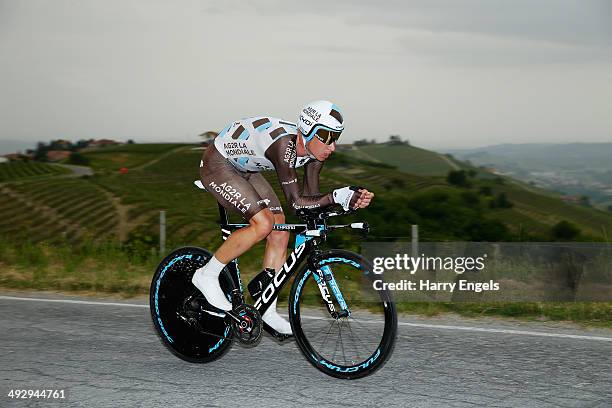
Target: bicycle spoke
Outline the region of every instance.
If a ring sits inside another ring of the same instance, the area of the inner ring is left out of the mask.
[[[298,287],[300,292],[292,291],[292,296],[298,296],[302,306],[298,310],[299,318],[302,323],[297,335],[308,342],[298,344],[306,356],[316,356],[315,360],[309,359],[318,368],[334,376],[344,378],[356,378],[374,371],[383,364],[390,354],[395,333],[395,323],[385,304],[388,294],[376,292],[368,285],[364,286],[363,268],[357,265],[361,258],[353,257],[348,253],[340,251],[336,254],[330,254],[325,263],[333,272],[337,287],[330,289],[330,294],[336,311],[350,310],[350,315],[332,319],[325,302],[317,295],[321,291],[314,280],[304,281]],[[346,304],[345,309],[340,308],[336,294],[341,289],[342,298]],[[390,313],[394,313],[392,303]],[[376,352],[376,358],[372,359]]]
[[[347,361],[346,354],[344,347],[344,343],[342,337],[342,333],[341,324],[339,320],[337,320],[338,329],[340,341],[340,343],[342,350],[344,361],[346,366]]]
[[[327,333],[324,339],[324,340],[320,346],[320,347],[322,350],[324,345],[327,341],[328,337],[331,332],[331,328],[333,327],[333,321],[329,326]]]
[[[350,324],[349,320],[347,318],[347,325],[354,339],[356,337],[358,341],[353,343],[356,345],[355,350],[357,353],[357,359],[360,360],[361,356],[359,352],[359,348],[363,348],[366,352],[366,356],[367,354],[367,350],[361,343],[361,338],[354,333]]]

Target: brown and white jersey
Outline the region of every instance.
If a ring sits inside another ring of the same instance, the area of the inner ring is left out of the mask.
[[[323,163],[309,156],[297,156],[297,132],[295,124],[279,119],[268,117],[254,117],[239,120],[230,124],[219,133],[214,142],[215,149],[237,170],[241,172],[258,172],[268,170],[275,170],[282,189],[289,205],[295,210],[301,208],[314,208],[333,204],[333,198],[331,193],[321,194],[319,190],[319,176]],[[304,166],[304,178],[301,192],[299,185],[295,168]],[[224,178],[230,177],[223,175]]]
[[[294,140],[297,136],[296,124],[272,117],[252,117],[235,121],[224,128],[214,140],[215,148],[240,171],[258,172],[264,170],[275,170],[274,161],[270,159],[269,147],[281,138],[288,138]],[[294,167],[300,167],[312,160],[309,156],[295,157],[295,145],[293,151],[289,149],[280,153],[294,157],[283,157],[287,162],[291,161]]]

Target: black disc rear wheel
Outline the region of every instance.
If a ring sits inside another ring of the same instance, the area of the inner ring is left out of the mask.
[[[219,358],[228,351],[232,343],[232,333],[230,328],[225,322],[224,318],[207,313],[202,305],[207,305],[206,301],[191,281],[193,275],[197,269],[205,265],[212,256],[210,252],[196,247],[183,247],[174,251],[163,260],[158,267],[152,281],[150,291],[150,310],[154,326],[163,343],[173,354],[186,361],[197,363],[206,363]],[[231,292],[233,285],[228,273],[222,273],[220,279],[221,287],[226,294]]]

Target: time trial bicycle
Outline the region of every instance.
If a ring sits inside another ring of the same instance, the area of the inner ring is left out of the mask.
[[[237,258],[229,263],[220,275],[221,288],[233,305],[232,311],[224,312],[210,305],[191,281],[196,270],[205,265],[212,256],[209,251],[196,247],[183,247],[175,250],[163,259],[153,277],[150,290],[150,310],[154,326],[164,345],[179,358],[193,363],[205,363],[220,358],[229,350],[234,340],[252,346],[260,341],[263,329],[280,342],[293,337],[306,359],[319,370],[333,377],[351,379],[367,376],[383,366],[393,352],[397,331],[396,309],[389,290],[374,290],[371,282],[382,277],[373,273],[371,262],[355,252],[340,249],[322,250],[320,246],[332,231],[346,228],[368,232],[368,223],[354,223],[338,225],[328,225],[328,218],[347,214],[352,211],[336,211],[325,209],[302,209],[297,212],[303,224],[276,224],[273,229],[296,232],[294,248],[277,275],[261,273],[247,285],[254,302],[252,306],[246,303]],[[288,299],[289,319],[294,336],[282,335],[263,322],[261,317],[297,270]],[[219,203],[220,227],[224,241],[235,230],[249,225],[230,223],[225,209]],[[198,188],[205,190],[201,182],[195,181]]]

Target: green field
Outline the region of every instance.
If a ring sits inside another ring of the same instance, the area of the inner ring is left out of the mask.
[[[346,153],[360,159],[375,161],[395,166],[403,172],[425,176],[445,176],[451,170],[458,170],[460,167],[455,161],[435,152],[408,145],[372,144],[358,147]]]
[[[95,175],[78,178],[52,177],[60,174],[57,167],[38,163],[11,163],[0,190],[0,287],[20,289],[48,289],[105,292],[129,295],[146,293],[151,275],[162,254],[157,253],[160,209],[167,211],[167,250],[186,244],[216,249],[222,242],[217,223],[218,215],[217,204],[213,197],[195,187],[192,182],[199,178],[199,166],[202,150],[196,146],[176,144],[127,145],[82,153],[91,160]],[[612,214],[581,206],[564,203],[553,194],[510,179],[479,173],[470,180],[470,186],[462,188],[449,185],[445,177],[451,166],[437,154],[407,146],[393,147],[397,152],[410,151],[411,172],[389,162],[381,163],[374,155],[360,156],[350,152],[337,153],[326,163],[321,178],[321,191],[327,191],[347,185],[359,185],[374,191],[376,195],[371,207],[341,221],[366,220],[372,225],[369,241],[409,240],[410,223],[418,223],[422,241],[470,240],[473,235],[464,235],[464,228],[474,228],[474,221],[487,227],[491,222],[499,222],[509,229],[508,240],[547,240],[552,226],[560,220],[570,221],[581,229],[579,240],[609,241],[612,230]],[[429,313],[452,311],[463,313],[523,314],[580,320],[597,320],[603,309],[590,305],[583,312],[580,306],[535,306],[531,309],[511,306],[405,305],[402,310]],[[241,270],[246,280],[260,270],[264,244],[260,243],[241,258]],[[347,233],[332,234],[329,244],[359,251],[359,239]],[[490,208],[491,202],[503,192],[512,204],[511,208]],[[265,173],[266,177],[284,203],[284,197],[274,173]],[[117,171],[121,166],[130,169],[125,175]],[[464,169],[475,169],[466,164],[455,163]],[[370,153],[376,151],[376,146],[367,146]],[[481,194],[483,188],[488,188],[489,194]],[[288,222],[298,221],[288,215]]]
[[[218,207],[212,196],[195,188],[191,182],[199,178],[198,166],[203,151],[196,146],[173,144],[134,144],[82,152],[90,160],[96,175],[83,178],[30,178],[33,171],[55,171],[56,167],[37,163],[11,163],[11,181],[5,183],[0,190],[2,219],[0,223],[0,235],[37,242],[45,240],[78,242],[90,237],[97,240],[116,240],[123,242],[153,243],[157,241],[159,210],[167,211],[167,231],[168,247],[189,244],[213,247],[220,242],[216,224]],[[327,191],[346,185],[359,185],[374,191],[377,196],[372,206],[353,217],[368,219],[375,223],[371,236],[385,240],[405,236],[412,220],[405,206],[396,207],[422,195],[440,194],[458,197],[470,191],[474,196],[484,185],[491,189],[493,196],[504,192],[514,207],[506,209],[488,209],[492,197],[478,196],[476,206],[481,216],[506,223],[516,241],[529,234],[546,240],[551,226],[562,220],[568,220],[581,228],[585,239],[607,240],[612,233],[612,214],[589,208],[562,202],[554,195],[508,179],[498,180],[476,177],[468,189],[451,186],[446,181],[445,175],[429,176],[407,172],[373,160],[371,154],[366,160],[360,159],[351,151],[347,153],[336,153],[326,164],[321,177],[321,191]],[[422,168],[432,172],[448,170],[448,165],[438,154],[409,146],[373,145],[358,149],[378,154],[393,151],[399,156],[404,153]],[[422,238],[444,239],[446,233],[433,223],[427,231],[428,222],[422,220]],[[273,172],[264,174],[283,202],[284,198]],[[124,166],[130,169],[126,175],[115,170]],[[458,239],[451,234],[445,239]]]
[[[493,216],[517,228],[526,228],[537,232],[541,235],[545,234],[553,225],[563,220],[568,220],[579,226],[584,233],[608,241],[612,234],[612,219],[611,214],[597,209],[566,203],[551,195],[544,195],[531,190],[527,190],[513,185],[495,186],[498,192],[505,192],[510,200],[515,206],[511,209],[494,211]]]
[[[10,162],[8,163],[0,163],[0,183],[18,180],[37,178],[53,175],[68,174],[70,171],[62,167],[43,163],[33,162]]]
[[[126,145],[103,147],[105,148],[87,149],[80,152],[90,159],[90,166],[95,169],[103,171],[115,171],[123,167],[130,169],[137,168],[158,159],[164,155],[168,154],[176,149],[187,146],[183,144],[126,144]]]
[[[0,188],[0,213],[4,215],[0,221],[0,233],[17,241],[79,242],[85,240],[117,239],[118,218],[116,210],[111,201],[101,189],[84,179],[60,178],[51,182],[47,179],[23,183],[7,184]]]

